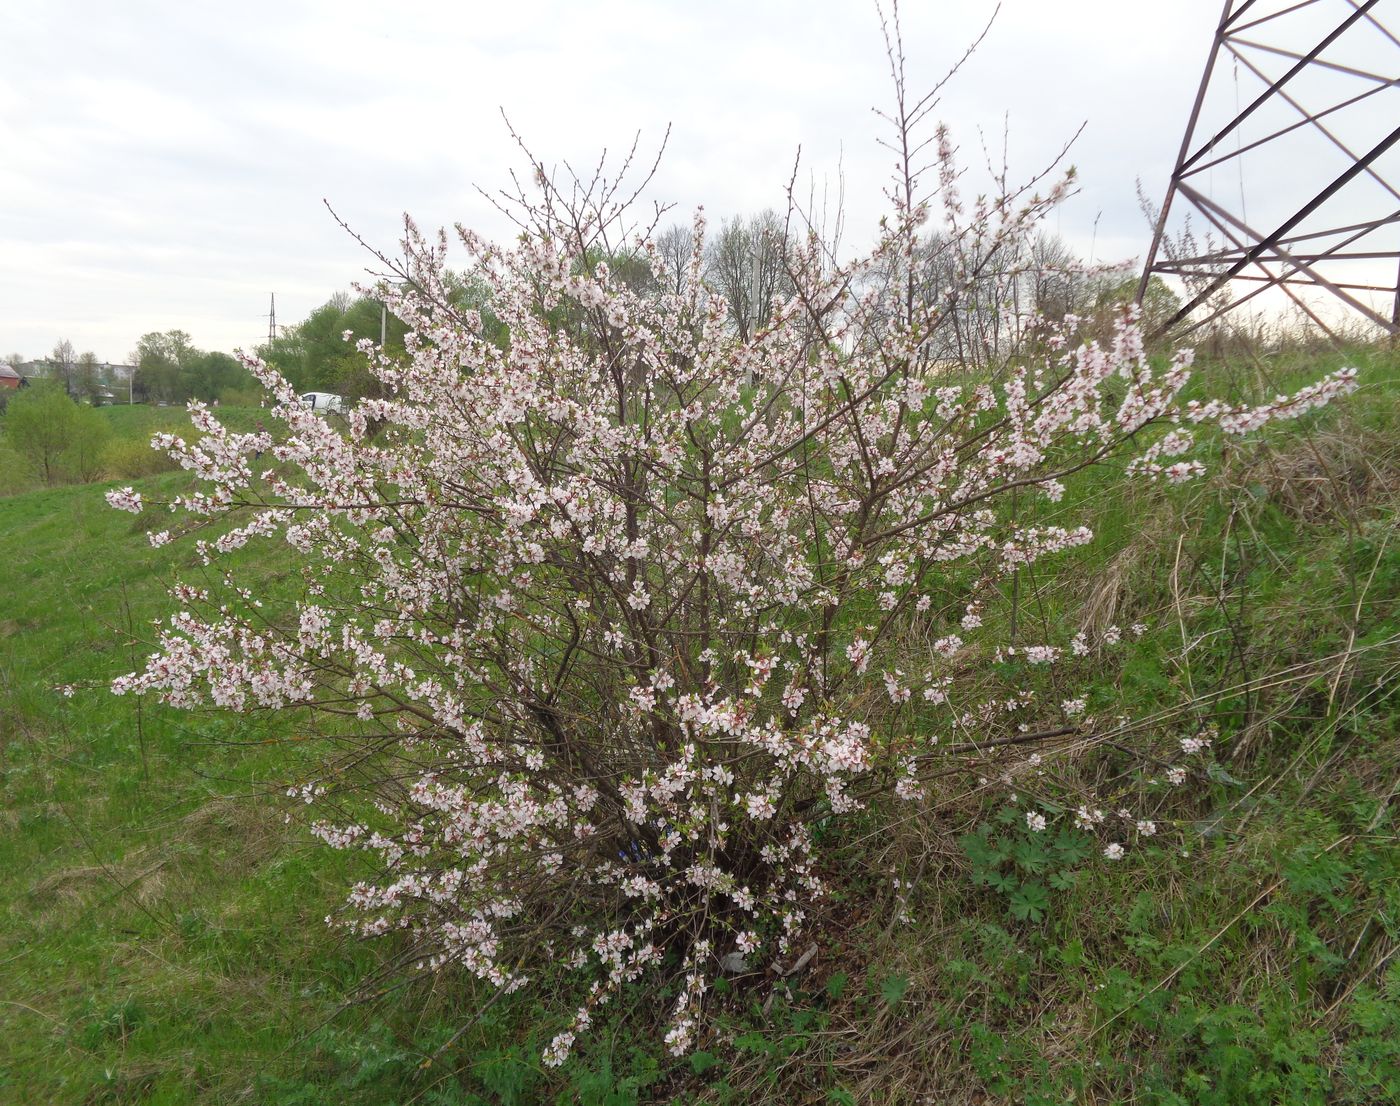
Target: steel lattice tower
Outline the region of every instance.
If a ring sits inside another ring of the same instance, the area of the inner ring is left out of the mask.
[[[1400,193],[1392,182],[1400,179],[1400,43],[1381,20],[1400,6],[1399,0],[1226,0],[1154,233],[1138,292],[1140,302],[1154,274],[1180,277],[1188,290],[1181,308],[1156,331],[1192,330],[1272,289],[1278,289],[1328,333],[1333,333],[1318,312],[1319,293],[1332,295],[1390,334],[1400,333]],[[1192,220],[1207,237],[1203,245],[1192,229],[1170,233]]]

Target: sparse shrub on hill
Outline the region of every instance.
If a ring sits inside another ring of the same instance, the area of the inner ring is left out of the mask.
[[[89,483],[106,475],[105,465],[106,451],[113,436],[111,426],[95,408],[84,404],[76,405],[69,443],[61,458],[61,464],[66,480],[76,483]]]
[[[908,817],[940,776],[975,777],[1009,748],[1031,753],[1064,737],[1116,746],[1169,785],[1205,779],[1212,734],[1089,719],[1082,696],[1041,697],[1045,673],[1110,656],[1127,631],[1111,625],[1081,634],[987,616],[1014,599],[1019,572],[1053,573],[1056,554],[1092,540],[1083,525],[1025,525],[1024,504],[1059,501],[1079,475],[1112,459],[1126,481],[1185,483],[1204,471],[1192,454],[1199,426],[1240,434],[1314,408],[1354,387],[1349,369],[1256,408],[1181,401],[1191,358],[1148,359],[1131,309],[1102,347],[1065,328],[1018,325],[1008,354],[949,362],[949,320],[968,321],[957,297],[1002,258],[1017,258],[1061,187],[964,202],[947,133],[937,131],[931,167],[905,154],[879,241],[866,257],[836,265],[816,234],[794,236],[784,261],[794,292],[747,338],[727,326],[728,305],[700,280],[706,221],[694,218],[692,265],[675,292],[641,291],[614,276],[613,257],[663,263],[603,178],[558,183],[535,163],[536,196],[519,196],[520,241],[502,250],[465,231],[460,239],[510,341],[500,342],[454,300],[444,238],[426,240],[409,224],[392,312],[410,323],[405,359],[368,355],[384,393],[351,413],[347,433],[300,405],[288,381],[254,361],[284,435],[230,432],[202,405],[191,406],[201,442],[156,437],[203,485],[176,503],[193,522],[222,524],[193,547],[209,571],[173,590],[178,605],[145,668],[115,682],[117,692],[153,693],[175,706],[298,712],[346,750],[292,790],[319,815],[313,829],[333,848],[366,851],[374,872],[351,890],[341,923],[363,937],[396,934],[402,971],[468,970],[504,994],[539,985],[558,1029],[543,1058],[557,1065],[627,984],[646,983],[669,1051],[684,1055],[705,1036],[707,999],[717,977],[794,957],[817,904],[840,876],[831,852],[853,820]],[[998,831],[1040,865],[1119,861],[1160,828],[1129,808],[1108,813],[1046,779],[1041,803]],[[260,542],[288,543],[302,559],[302,587],[289,604],[220,571],[226,554]],[[1038,916],[1043,889],[1006,885],[999,840],[983,838],[977,871],[1024,919]],[[909,260],[935,217],[951,264],[938,294],[917,294]],[[915,151],[927,101],[909,101],[898,77],[894,148]],[[141,512],[143,496],[129,488],[109,493],[114,507]],[[1002,324],[979,307],[977,334]]]
[[[108,442],[103,455],[103,471],[110,479],[137,479],[172,470],[178,467],[169,457],[150,448],[149,441],[144,438],[140,440],[126,439],[116,439]]]
[[[57,387],[38,385],[13,398],[6,411],[3,427],[7,445],[39,479],[48,484],[59,483],[61,476],[61,458],[70,441],[77,406]]]
[[[89,406],[74,403],[57,385],[41,384],[27,389],[11,399],[0,425],[6,446],[38,480],[47,485],[95,480],[101,473],[103,453],[112,431],[99,413]]]
[[[8,445],[0,434],[0,496],[15,494],[29,489],[35,482],[29,465],[23,457]]]

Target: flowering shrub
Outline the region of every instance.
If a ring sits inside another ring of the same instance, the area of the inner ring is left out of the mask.
[[[544,1059],[559,1064],[618,986],[644,976],[677,984],[665,1043],[679,1055],[695,1043],[708,984],[719,968],[785,954],[824,888],[815,825],[883,802],[915,802],[949,757],[1087,728],[1082,697],[1047,711],[1028,690],[997,698],[979,676],[992,659],[1049,667],[1113,642],[987,641],[983,615],[1013,573],[1092,539],[1084,526],[1021,526],[1008,504],[1035,495],[1057,502],[1073,474],[1117,454],[1133,479],[1189,480],[1193,427],[1207,422],[1240,433],[1353,388],[1349,371],[1257,410],[1179,403],[1191,356],[1150,362],[1130,310],[1107,347],[1075,341],[1073,319],[998,369],[973,374],[931,352],[959,287],[915,297],[907,263],[932,211],[911,170],[874,250],[851,264],[832,265],[815,236],[791,244],[786,260],[796,295],[773,307],[770,325],[741,342],[725,324],[726,306],[701,280],[705,219],[696,215],[691,270],[669,291],[614,275],[620,208],[588,188],[572,203],[541,171],[519,242],[505,250],[463,230],[459,239],[508,341],[457,304],[443,236],[429,243],[410,226],[392,310],[411,325],[402,362],[367,347],[387,398],[367,400],[342,423],[302,407],[288,383],[254,360],[284,434],[230,432],[201,404],[190,405],[199,442],[159,434],[155,443],[198,477],[201,489],[170,504],[212,532],[194,543],[208,583],[176,587],[177,608],[144,670],[117,680],[114,691],[152,693],[179,707],[304,711],[355,752],[292,792],[330,811],[313,829],[330,847],[370,853],[377,874],[352,888],[341,924],[364,936],[401,932],[419,969],[458,965],[507,993],[545,972],[572,971],[577,995]],[[980,264],[1016,247],[1055,196],[983,203],[964,226],[946,140],[938,164],[947,236]],[[287,543],[298,555],[303,586],[284,608],[224,567],[227,554],[254,543]],[[114,507],[141,511],[142,499],[129,488],[108,494]],[[1026,813],[1027,831],[1046,833],[1053,811]],[[1126,852],[1105,828],[1099,850],[1112,861]],[[1081,808],[1079,827],[1094,833],[1104,814]],[[661,265],[644,237],[625,248]]]

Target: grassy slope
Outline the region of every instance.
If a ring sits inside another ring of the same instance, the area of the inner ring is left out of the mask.
[[[104,471],[114,479],[128,479],[170,470],[175,466],[167,457],[149,450],[149,440],[154,433],[162,431],[189,434],[191,429],[187,413],[183,407],[154,407],[142,404],[131,405],[119,404],[95,410],[111,429],[111,435],[103,450]],[[0,497],[39,489],[44,485],[38,474],[19,456],[6,446],[4,413],[0,413]],[[218,413],[225,424],[239,431],[251,431],[266,414],[260,408],[223,406]]]
[[[96,686],[65,698],[51,689],[69,683],[94,684],[136,666],[122,639],[162,612],[171,557],[146,543],[142,523],[106,508],[98,486],[59,488],[0,500],[0,768],[3,772],[0,876],[0,1100],[19,1102],[230,1101],[285,1074],[287,1102],[302,1088],[333,1085],[377,1054],[385,1032],[367,1015],[340,1019],[334,1032],[307,1042],[307,1030],[333,1015],[351,983],[373,965],[362,950],[340,946],[321,923],[345,885],[335,860],[285,827],[265,794],[296,771],[296,748],[273,741],[257,720],[181,714],[115,699]],[[169,474],[142,482],[148,494],[168,493],[183,477]],[[343,1066],[329,1046],[348,1036],[354,1048]]]
[[[1116,665],[1090,675],[1090,710],[1141,717],[1194,695],[1212,701],[1194,714],[1220,724],[1213,774],[1180,791],[1138,780],[1130,804],[1168,831],[1118,864],[1056,861],[1002,802],[939,804],[889,839],[877,866],[913,878],[912,925],[890,924],[898,909],[886,879],[840,906],[865,921],[851,950],[831,949],[836,995],[816,976],[796,1010],[750,1043],[753,1057],[709,1085],[714,1101],[815,1101],[844,1087],[860,1102],[1014,1102],[1312,1103],[1400,1101],[1400,795],[1400,534],[1400,367],[1392,355],[1363,358],[1363,391],[1344,405],[1213,458],[1213,479],[1181,490],[1132,489],[1102,474],[1076,492],[1098,536],[1041,592],[1024,580],[1023,624],[1029,640],[1052,640],[1087,623],[1146,621],[1152,628]],[[1042,918],[1019,916],[1014,891],[975,886],[982,848],[957,839],[981,823],[1011,882],[1050,885]],[[1131,764],[1108,751],[1096,757],[1051,759],[1046,770],[1096,786],[1105,806],[1117,781],[1131,781]],[[1207,370],[1212,390],[1267,394],[1317,376],[1319,364],[1307,361],[1298,373]],[[1221,696],[1220,691],[1293,665],[1310,666],[1304,679]],[[1189,718],[1160,729],[1163,755],[1189,729]],[[1024,800],[1037,792],[1035,773],[1011,760]],[[1361,652],[1347,665],[1319,660],[1351,648]],[[777,1063],[791,1048],[806,1058],[802,1067]],[[1047,699],[1059,676],[1042,678]]]
[[[118,437],[147,439],[157,431],[178,432],[189,429],[188,415],[183,407],[153,407],[141,404],[131,405],[115,405],[99,409]],[[253,429],[263,412],[253,407],[222,406],[216,410],[222,422],[238,431],[245,432]]]
[[[1121,865],[1077,864],[1038,921],[1015,917],[1004,894],[972,885],[973,865],[955,843],[978,813],[958,806],[887,840],[881,861],[915,878],[912,924],[895,925],[887,878],[833,906],[857,926],[845,949],[827,943],[794,1002],[762,1020],[737,1003],[730,1016],[736,1063],[670,1062],[654,1044],[604,1025],[560,1100],[625,1103],[658,1096],[721,1101],[908,1101],[1126,1101],[1159,1103],[1385,1101],[1400,1088],[1400,870],[1390,798],[1397,774],[1394,660],[1373,650],[1350,678],[1229,698],[1219,711],[1221,779],[1161,800],[1155,817],[1187,832],[1187,848],[1143,849]],[[130,670],[124,630],[162,613],[170,550],[151,551],[137,521],[104,508],[98,487],[73,487],[0,499],[0,764],[4,785],[0,880],[0,1100],[70,1102],[391,1102],[426,1089],[425,1102],[535,1102],[547,1093],[527,1006],[459,1043],[460,1077],[436,1085],[419,1075],[420,1058],[456,1024],[443,996],[330,1018],[371,961],[368,951],[343,945],[321,925],[348,877],[336,857],[283,826],[269,789],[296,774],[304,750],[252,720],[169,713],[86,689],[65,700],[51,688]],[[1081,494],[1099,535],[1065,585],[1035,596],[1035,617],[1053,627],[1077,627],[1084,618],[1150,621],[1154,628],[1093,691],[1093,710],[1133,713],[1264,670],[1383,640],[1400,629],[1400,543],[1392,533],[1400,468],[1400,389],[1393,361],[1367,366],[1365,394],[1347,407],[1217,463],[1223,475],[1202,487],[1162,494],[1090,482]],[[119,434],[145,434],[178,413],[115,410]],[[1188,665],[1175,660],[1183,628],[1194,644]],[[169,474],[144,483],[156,495],[180,484]]]

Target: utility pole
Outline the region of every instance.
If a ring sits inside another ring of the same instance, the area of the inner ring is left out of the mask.
[[[270,302],[270,310],[268,314],[269,323],[268,330],[268,342],[275,341],[276,334],[275,292],[272,292]]]
[[[1400,146],[1394,95],[1400,83],[1400,42],[1381,21],[1382,0],[1346,0],[1321,24],[1313,1],[1256,8],[1256,0],[1226,0],[1156,224],[1137,294],[1140,304],[1154,275],[1178,277],[1187,287],[1186,301],[1152,335],[1189,332],[1274,288],[1335,339],[1314,303],[1324,292],[1393,337],[1400,335],[1400,275],[1390,282],[1399,253],[1393,232],[1400,219],[1400,189],[1389,154]],[[1211,237],[1189,256],[1174,255],[1167,222],[1178,211],[1195,216]],[[1280,201],[1252,219],[1245,209],[1245,162],[1259,149],[1265,161],[1249,160],[1266,182],[1258,195]],[[1240,199],[1211,195],[1212,171],[1217,168],[1238,176]],[[1219,110],[1230,96],[1209,97],[1234,78],[1234,109],[1208,122],[1206,106]],[[1239,95],[1238,73],[1252,76],[1255,93],[1246,103]],[[1357,57],[1377,59],[1362,69]],[[1191,318],[1198,307],[1205,318]]]

